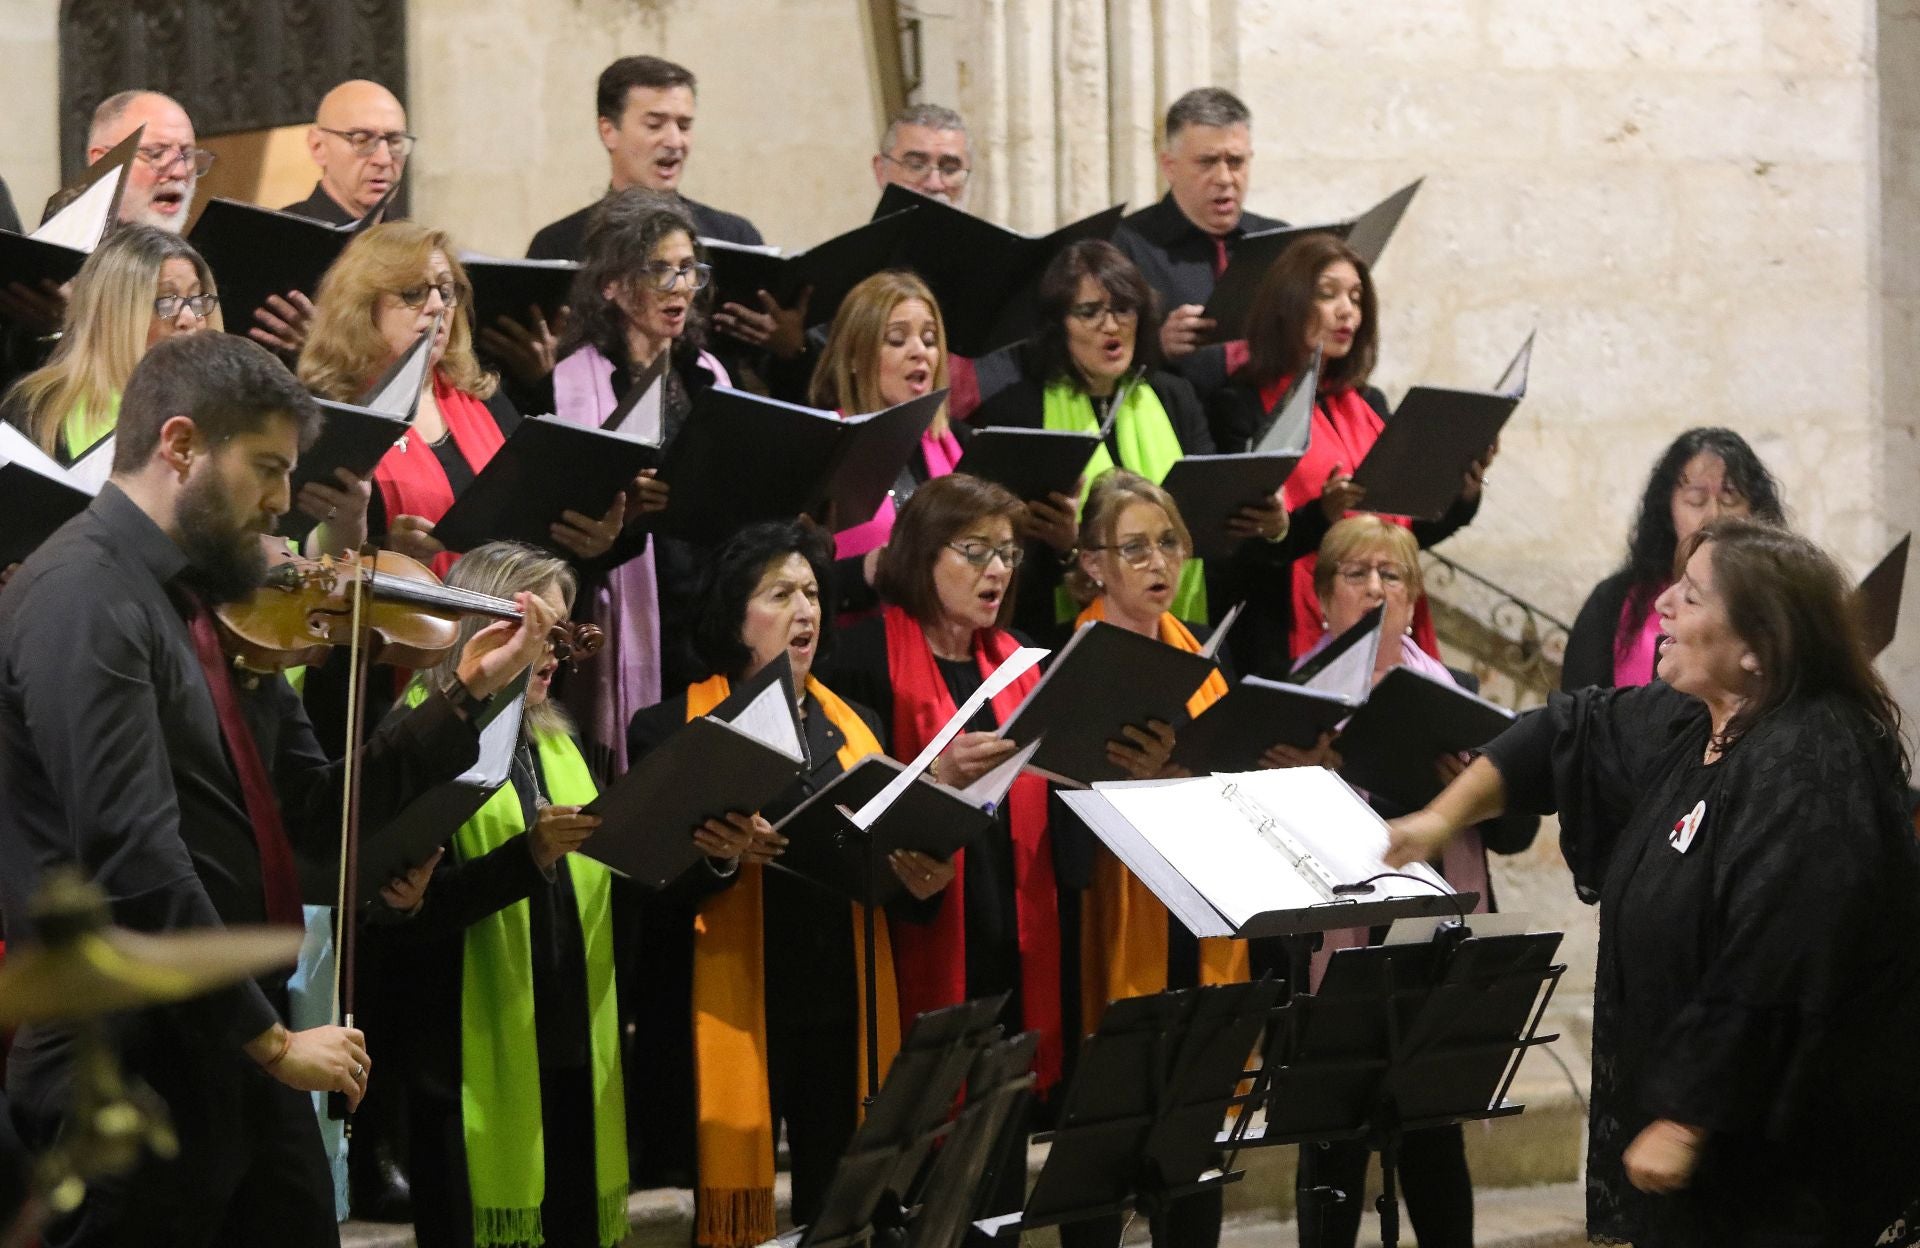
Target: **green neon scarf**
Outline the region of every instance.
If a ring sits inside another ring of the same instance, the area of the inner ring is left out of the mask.
[[[76,405],[61,426],[61,436],[65,453],[69,463],[75,461],[100,441],[116,431],[121,397],[114,395],[102,411],[94,412],[83,403]]]
[[[545,1189],[543,1128],[532,975],[529,902],[522,900],[467,928],[464,943],[461,1004],[462,1121],[477,1247],[544,1244],[541,1209]],[[599,1238],[609,1248],[627,1236],[628,1161],[610,910],[610,873],[604,865],[574,853],[561,860],[571,875],[585,946]],[[457,861],[471,862],[525,831],[520,799],[511,783],[498,791],[452,839]],[[598,794],[578,746],[565,734],[541,734],[536,742],[548,793],[555,804],[584,805]]]
[[[1143,378],[1133,375],[1121,382],[1118,411],[1112,431],[1124,466],[1158,485],[1174,463],[1184,455],[1169,418],[1155,391]],[[1091,398],[1069,380],[1057,379],[1046,387],[1043,394],[1043,425],[1048,430],[1099,432]],[[1204,622],[1208,618],[1203,561],[1196,558],[1185,561],[1169,610],[1179,619]],[[1097,448],[1088,467],[1080,501],[1082,508],[1092,481],[1115,466],[1104,443]],[[1074,619],[1079,609],[1064,588],[1056,590],[1056,618],[1062,622]]]

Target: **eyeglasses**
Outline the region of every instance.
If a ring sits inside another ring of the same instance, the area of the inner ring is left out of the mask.
[[[457,305],[458,299],[458,289],[453,281],[449,280],[443,282],[424,284],[393,292],[408,308],[419,309],[426,305],[431,295],[438,293],[444,307],[451,308]]]
[[[663,262],[653,262],[640,267],[641,278],[654,290],[661,293],[669,293],[684,280],[690,292],[696,292],[704,288],[710,279],[712,266],[702,263],[689,262],[676,266]]]
[[[1395,589],[1403,587],[1409,579],[1409,571],[1404,565],[1394,562],[1381,562],[1372,564],[1356,563],[1341,564],[1338,569],[1338,575],[1345,584],[1356,587],[1364,586],[1377,574],[1384,589]]]
[[[316,127],[323,132],[344,139],[355,156],[364,158],[372,156],[380,143],[385,142],[393,159],[400,160],[406,157],[417,140],[415,135],[404,132],[379,132],[364,130],[343,131],[325,127]]]
[[[189,309],[196,319],[205,320],[217,305],[217,297],[210,293],[191,296],[167,295],[156,297],[153,302],[154,314],[162,320],[174,320],[183,307]]]
[[[947,157],[936,161],[922,154],[912,153],[903,158],[896,158],[889,154],[881,153],[882,159],[899,167],[915,180],[923,180],[937,172],[947,184],[956,187],[964,183],[970,175],[970,168],[958,157]]]
[[[1110,315],[1122,325],[1137,320],[1140,311],[1137,306],[1122,301],[1118,302],[1088,302],[1071,305],[1067,310],[1069,316],[1080,323],[1090,326],[1098,325]]]
[[[206,174],[215,162],[215,152],[184,143],[173,145],[143,146],[137,149],[136,156],[157,171],[164,172],[174,166],[176,162],[183,160],[191,167],[196,177]]]
[[[985,569],[994,558],[998,558],[1009,571],[1017,570],[1024,557],[1024,549],[1015,542],[997,546],[984,541],[971,540],[957,543],[947,543],[947,548],[959,553],[971,567]]]
[[[1116,552],[1125,563],[1136,569],[1144,569],[1150,565],[1153,553],[1157,551],[1168,564],[1184,561],[1188,553],[1185,544],[1174,534],[1170,532],[1153,541],[1142,536],[1117,545],[1091,546],[1083,548],[1089,550],[1111,550]]]

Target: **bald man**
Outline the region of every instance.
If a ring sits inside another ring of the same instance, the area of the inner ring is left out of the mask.
[[[347,224],[362,219],[401,178],[414,138],[408,131],[406,113],[398,99],[385,87],[369,80],[350,80],[335,87],[323,98],[307,135],[307,149],[321,176],[309,198],[281,209],[331,224]]]

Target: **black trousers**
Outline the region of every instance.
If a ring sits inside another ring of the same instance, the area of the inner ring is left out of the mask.
[[[599,1242],[590,1066],[541,1069],[541,1092],[545,1190],[540,1212],[548,1248],[597,1248]],[[410,1102],[411,1176],[416,1244],[421,1248],[473,1248],[472,1203],[463,1126],[458,1102],[416,1088]]]
[[[163,1161],[148,1157],[131,1174],[92,1181],[80,1209],[50,1224],[42,1238],[46,1248],[147,1248],[159,1242],[174,1248],[338,1248],[333,1184],[311,1097],[274,1081],[236,1049],[212,1055],[187,1043],[162,1024],[146,1029],[125,1054],[125,1069],[154,1089],[167,1104],[179,1145],[177,1157]],[[26,1145],[37,1152],[56,1142],[68,1097],[63,1077],[56,1082],[27,1079],[12,1086],[15,1122]]]
[[[1223,1213],[1224,1191],[1217,1188],[1174,1199],[1149,1220],[1152,1243],[1160,1248],[1214,1248],[1219,1243]],[[1114,1216],[1061,1225],[1058,1230],[1061,1248],[1118,1248],[1125,1226],[1125,1217]]]
[[[1409,1220],[1421,1248],[1473,1248],[1473,1202],[1461,1126],[1454,1125],[1410,1132],[1401,1141],[1399,1180]],[[1363,1195],[1370,1151],[1363,1143],[1343,1142],[1327,1145],[1302,1145],[1296,1187],[1300,1248],[1353,1248],[1363,1217],[1374,1211]],[[1315,1188],[1337,1189],[1346,1199],[1335,1201],[1330,1193]]]
[[[794,1009],[781,1009],[770,1000],[768,1012],[768,1066],[770,1105],[774,1123],[784,1123],[789,1152],[793,1225],[808,1225],[818,1217],[828,1184],[857,1127],[859,1103],[864,1091],[864,1071],[857,1070],[857,1020],[807,1026]]]

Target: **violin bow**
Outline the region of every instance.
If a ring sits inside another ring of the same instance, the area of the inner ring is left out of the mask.
[[[333,969],[333,1002],[336,1025],[354,1027],[357,939],[358,887],[362,778],[359,755],[365,736],[365,696],[370,653],[363,645],[365,600],[371,589],[374,564],[362,550],[356,575],[351,578],[351,632],[348,664],[347,737],[343,768],[335,962]],[[344,1134],[351,1139],[352,1119],[344,1094],[336,1092],[328,1096],[328,1117],[342,1121]]]

